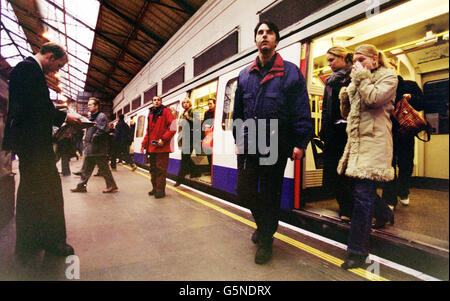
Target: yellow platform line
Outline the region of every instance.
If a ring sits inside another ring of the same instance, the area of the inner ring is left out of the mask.
[[[274,237],[299,249],[317,257],[330,263],[340,267],[344,261],[327,253],[321,251],[298,241],[280,233],[276,232],[274,235]],[[184,191],[170,185],[167,185],[166,187],[182,195],[219,212],[243,223],[251,227],[256,229],[256,224],[249,220],[220,207]],[[366,270],[361,268],[355,269],[349,269],[349,271],[371,281],[391,281],[388,279],[370,272]],[[149,179],[150,179],[150,176],[140,171],[134,171],[137,173]],[[122,165],[122,166],[131,170],[129,166]]]

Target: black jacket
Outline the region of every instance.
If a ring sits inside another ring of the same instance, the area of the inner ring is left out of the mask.
[[[52,144],[52,125],[61,126],[67,114],[56,109],[49,97],[49,92],[44,74],[39,65],[34,58],[29,57],[15,66],[10,75],[9,92],[9,104],[8,115],[5,127],[5,133],[2,147],[5,150],[11,150],[16,153],[27,153],[39,156],[54,156]]]

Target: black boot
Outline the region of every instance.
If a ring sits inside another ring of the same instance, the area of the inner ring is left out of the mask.
[[[361,267],[366,263],[367,255],[358,255],[350,253],[349,254],[347,258],[343,264],[342,263],[341,268],[345,269],[345,270],[357,268]]]
[[[272,256],[272,252],[273,238],[269,240],[264,240],[261,238],[259,238],[259,245],[257,251],[255,255],[255,263],[258,264],[264,264],[270,260]]]
[[[251,238],[251,239],[254,244],[258,244],[259,240],[259,234],[257,228],[252,235]]]

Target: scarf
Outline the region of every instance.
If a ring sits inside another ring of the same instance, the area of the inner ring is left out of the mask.
[[[163,111],[166,107],[167,106],[162,105],[157,108],[152,108],[150,114],[153,115],[152,122],[155,123],[156,123],[157,119],[162,115]]]
[[[330,85],[332,86],[346,78],[348,75],[349,73],[350,75],[352,65],[351,64],[347,64],[346,67],[343,68],[337,71],[332,73],[326,80],[326,85]]]

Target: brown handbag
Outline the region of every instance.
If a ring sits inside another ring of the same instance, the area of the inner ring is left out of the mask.
[[[393,114],[399,125],[398,130],[399,136],[410,137],[416,136],[418,139],[426,142],[430,140],[431,128],[430,124],[410,105],[407,99],[402,98],[397,104]],[[425,140],[417,136],[422,131],[426,131],[427,135],[427,139]]]

